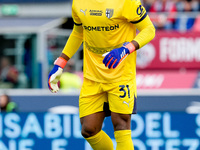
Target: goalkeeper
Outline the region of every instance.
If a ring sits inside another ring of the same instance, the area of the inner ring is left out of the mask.
[[[50,73],[48,79],[48,85],[50,90],[55,93],[59,90],[57,83],[68,60],[75,54],[82,42],[84,47],[84,55],[83,70],[84,78],[79,100],[79,109],[80,119],[82,126],[82,135],[89,143],[94,150],[113,150],[113,144],[110,138],[102,129],[102,124],[105,117],[111,115],[111,117],[114,129],[114,134],[117,144],[116,150],[134,150],[134,148],[131,137],[131,114],[135,112],[136,108],[136,100],[137,96],[136,83],[136,50],[137,50],[152,40],[155,35],[155,29],[147,14],[145,9],[141,4],[140,0],[92,0],[88,1],[80,0],[73,0],[72,9],[72,15],[74,22],[74,28],[59,58],[56,59],[54,63],[54,67]],[[136,35],[136,29],[140,32]]]

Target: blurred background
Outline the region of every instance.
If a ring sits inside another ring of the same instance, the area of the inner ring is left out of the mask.
[[[0,102],[1,106],[0,123],[0,150],[38,150],[42,149],[63,150],[91,150],[90,146],[84,141],[80,134],[80,125],[78,115],[78,98],[82,81],[82,62],[83,58],[81,45],[78,51],[68,63],[59,85],[61,89],[58,94],[53,94],[48,90],[47,83],[48,74],[52,69],[54,60],[59,56],[73,28],[73,21],[71,17],[71,0],[0,0]],[[137,52],[137,84],[138,92],[137,105],[138,115],[132,116],[132,126],[133,138],[135,145],[135,150],[200,150],[200,79],[200,0],[143,0],[142,2],[157,30],[156,37],[152,41]],[[114,140],[110,118],[105,120],[104,128]]]

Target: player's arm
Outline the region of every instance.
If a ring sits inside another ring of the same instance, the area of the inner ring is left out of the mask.
[[[48,86],[50,90],[54,93],[56,93],[59,89],[57,84],[60,79],[61,75],[63,71],[63,69],[67,63],[67,62],[76,52],[80,46],[83,40],[83,29],[81,24],[75,24],[71,34],[60,56],[60,57],[55,60],[53,69],[52,70],[49,74],[48,79]]]
[[[130,53],[131,53],[142,47],[151,41],[155,36],[155,30],[156,32],[155,28],[148,15],[145,15],[145,18],[141,20],[143,21],[130,22],[133,23],[140,32],[137,35],[131,42],[125,45],[126,48],[128,48]]]
[[[63,50],[60,56],[61,57],[67,60],[68,61],[76,52],[80,46],[83,40],[83,28],[81,24],[77,24],[75,23],[73,30]]]
[[[136,28],[140,31],[136,37],[130,42],[126,43],[123,44],[125,45],[121,47],[113,50],[106,55],[103,61],[106,67],[115,69],[129,54],[130,54],[138,49],[142,47],[152,40],[155,36],[155,29],[151,21],[147,15],[142,21],[135,24]]]
[[[155,28],[150,19],[148,15],[145,18],[145,19],[140,22],[137,23],[131,22],[135,24],[136,28],[140,31],[131,43],[132,44],[134,45],[135,49],[136,50],[142,47],[151,41],[155,36]]]

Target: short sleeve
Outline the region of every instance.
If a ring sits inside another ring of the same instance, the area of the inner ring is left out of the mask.
[[[130,22],[134,24],[138,23],[144,19],[145,19],[145,18],[147,15],[145,8],[143,7],[140,0],[125,0],[124,7],[123,6],[122,16],[128,20]]]
[[[72,17],[75,24],[76,25],[82,25],[81,21],[76,12],[76,0],[73,0],[72,7]]]

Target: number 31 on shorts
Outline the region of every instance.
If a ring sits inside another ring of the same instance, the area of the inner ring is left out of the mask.
[[[125,98],[127,95],[129,99],[130,97],[130,92],[129,85],[119,85],[119,91],[123,92],[123,94],[118,97],[123,98]]]

